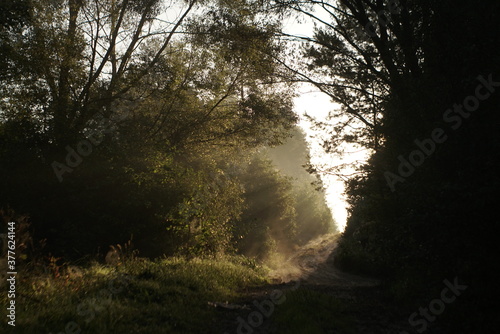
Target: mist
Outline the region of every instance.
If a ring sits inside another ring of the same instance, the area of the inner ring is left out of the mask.
[[[282,271],[279,276],[282,281],[286,281],[293,277],[300,275],[300,269],[287,260],[292,257],[311,241],[323,236],[338,232],[337,226],[331,212],[326,203],[324,188],[320,178],[307,172],[305,167],[308,162],[309,150],[303,131],[299,128],[295,128],[292,136],[283,145],[259,151],[249,163],[241,178],[245,188],[245,201],[247,205],[242,214],[242,223],[238,224],[236,236],[238,248],[242,254],[258,259],[273,269]]]

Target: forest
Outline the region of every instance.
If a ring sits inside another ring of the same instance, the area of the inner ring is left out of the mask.
[[[497,169],[500,158],[500,34],[498,1],[404,0],[0,0],[0,188],[2,308],[8,310],[0,326],[5,333],[493,333],[498,331],[499,221],[496,217],[496,193],[500,185]],[[308,136],[299,125],[300,116],[294,109],[294,101],[302,84],[323,93],[336,105],[327,122],[305,115],[323,135],[325,157],[345,155],[345,144],[369,150],[369,159],[351,166],[356,171],[344,179],[349,217],[344,231],[339,231],[325,197],[324,175],[342,175],[340,166],[325,170],[312,163]],[[311,35],[287,32],[285,22],[311,23]],[[271,276],[289,266],[288,278]],[[320,256],[324,264],[312,266]]]

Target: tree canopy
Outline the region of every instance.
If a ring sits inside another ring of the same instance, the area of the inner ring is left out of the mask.
[[[277,170],[262,151],[284,143],[294,132],[301,145],[298,149],[304,158],[309,149],[296,129],[297,116],[293,112],[293,83],[284,83],[280,78],[282,69],[276,60],[283,50],[282,42],[275,37],[279,27],[279,15],[264,19],[270,5],[249,1],[180,1],[169,4],[157,1],[41,1],[25,2],[25,7],[13,7],[2,22],[3,43],[9,46],[8,62],[2,63],[0,114],[0,169],[3,174],[0,195],[1,205],[30,215],[37,241],[46,240],[46,250],[72,259],[104,250],[110,245],[131,239],[144,256],[179,253],[195,255],[240,252],[263,259],[280,249],[267,246],[274,244],[289,249],[329,230],[332,220],[329,210],[308,181],[299,184]],[[252,242],[263,251],[251,252],[246,244]],[[298,169],[307,161],[292,161]],[[307,199],[300,198],[299,191],[307,192]],[[265,238],[254,238],[264,232]],[[271,199],[275,205],[264,203]]]

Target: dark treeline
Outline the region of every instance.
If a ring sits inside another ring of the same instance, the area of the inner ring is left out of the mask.
[[[7,210],[29,215],[36,249],[43,239],[45,252],[74,259],[90,254],[106,253],[110,245],[125,242],[131,238],[143,256],[158,256],[162,254],[216,254],[236,251],[263,259],[278,250],[290,249],[330,229],[332,218],[320,194],[310,194],[309,207],[298,205],[303,186],[313,189],[309,182],[298,182],[281,174],[262,151],[280,144],[296,133],[295,140],[301,143],[302,157],[308,153],[305,141],[295,129],[297,117],[292,110],[292,86],[272,84],[280,75],[275,59],[281,51],[280,42],[273,39],[276,22],[261,19],[266,6],[250,2],[214,1],[180,1],[168,8],[162,1],[43,1],[2,2],[0,134],[0,205]],[[161,14],[169,10],[181,13],[174,22],[168,22]],[[310,229],[305,225],[313,220],[302,219],[313,210],[319,211]],[[307,163],[296,158],[297,166]]]
[[[344,269],[383,276],[390,282],[393,295],[416,305],[425,305],[438,296],[443,287],[443,280],[455,278],[469,288],[461,299],[448,308],[440,320],[449,319],[451,333],[482,333],[498,331],[492,324],[497,317],[496,299],[500,296],[495,274],[498,270],[498,240],[500,227],[495,207],[499,182],[497,167],[499,161],[500,51],[500,32],[497,22],[500,12],[500,3],[496,1],[343,1],[315,4],[316,12],[298,2],[291,2],[290,6],[318,22],[328,15],[328,25],[318,29],[305,50],[312,73],[297,73],[299,79],[313,83],[342,106],[337,125],[328,129],[332,138],[325,146],[333,152],[343,140],[371,148],[373,153],[358,175],[348,181],[349,218],[336,261]]]

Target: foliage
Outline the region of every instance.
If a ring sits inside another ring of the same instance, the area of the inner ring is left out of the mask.
[[[291,253],[296,247],[304,245],[309,241],[321,235],[333,231],[335,227],[331,213],[325,202],[324,193],[316,188],[322,188],[321,181],[306,171],[305,166],[308,159],[309,149],[302,132],[296,127],[292,136],[285,144],[278,147],[264,149],[253,156],[247,165],[241,166],[239,178],[244,189],[244,208],[240,220],[236,223],[234,233],[238,250],[246,255],[268,260],[277,254],[286,255]]]
[[[245,171],[240,177],[243,186],[245,190],[244,196],[246,206],[242,214],[241,222],[236,227],[234,234],[237,241],[237,247],[244,255],[257,257],[262,260],[267,258],[272,252],[286,252],[288,247],[295,242],[296,216],[294,199],[291,194],[292,185],[288,179],[283,176],[275,169],[269,160],[265,160],[256,155],[250,162]]]
[[[319,235],[332,232],[338,229],[333,219],[330,209],[326,203],[324,190],[324,186],[321,179],[317,173],[311,173],[306,168],[309,164],[309,147],[305,138],[305,133],[297,127],[292,133],[292,137],[287,140],[283,145],[269,149],[267,153],[275,165],[281,170],[283,174],[291,178],[293,189],[293,196],[295,200],[295,208],[297,216],[297,239],[300,245],[305,244]]]
[[[273,86],[275,62],[268,52],[279,52],[272,38],[275,25],[267,25],[250,14],[235,27],[212,20],[203,27],[213,32],[206,36],[195,24],[199,17],[230,15],[256,7],[256,3],[222,3],[209,7],[208,2],[195,13],[196,1],[161,6],[158,1],[78,1],[58,2],[42,0],[28,4],[29,20],[18,20],[15,15],[4,24],[13,39],[7,60],[22,70],[2,78],[0,105],[0,172],[10,177],[1,179],[0,204],[31,215],[37,238],[47,240],[47,250],[55,255],[78,258],[126,241],[132,235],[143,256],[156,256],[167,253],[216,254],[232,250],[232,228],[242,211],[241,189],[228,161],[247,158],[248,152],[265,145],[278,145],[285,139],[296,121],[292,109],[290,85]],[[174,22],[167,22],[160,16],[178,9],[181,13]],[[251,45],[243,40],[253,35]]]

